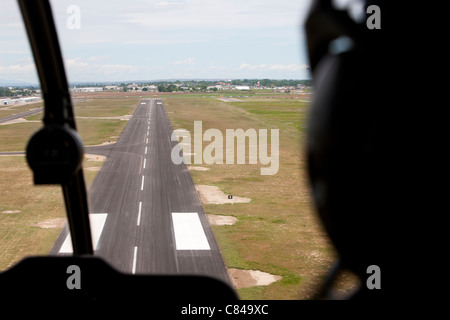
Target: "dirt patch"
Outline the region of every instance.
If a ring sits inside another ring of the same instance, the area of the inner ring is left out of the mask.
[[[93,161],[104,161],[106,160],[106,156],[97,155],[93,154],[85,154],[84,157],[88,159],[86,160]]]
[[[118,120],[127,121],[131,119],[132,115],[122,115],[124,116],[120,116],[104,117],[77,117],[77,119],[91,119],[108,120]]]
[[[233,98],[218,98],[216,99],[224,102],[239,102],[244,101],[239,99]]]
[[[102,143],[94,145],[89,145],[89,147],[93,147],[102,146],[114,144],[118,141],[116,140],[108,140],[110,141],[106,141]],[[113,136],[110,138],[113,139],[117,137]]]
[[[210,170],[209,168],[198,166],[188,166],[188,170],[199,171],[206,171]]]
[[[227,216],[217,215],[207,214],[207,218],[210,224],[211,225],[215,225],[219,226],[224,225],[232,225],[236,223],[238,219],[232,216]]]
[[[246,203],[251,202],[250,198],[235,196],[233,195],[231,199],[228,195],[222,192],[219,188],[215,186],[201,185],[196,185],[197,192],[198,192],[201,200],[203,204],[221,204]]]
[[[282,279],[282,276],[274,275],[257,270],[246,270],[229,268],[228,272],[233,283],[233,286],[237,289],[248,287],[259,286],[265,286]]]
[[[83,170],[97,172],[101,170],[101,167],[84,167]]]
[[[30,122],[30,123],[33,122],[43,122],[40,120],[27,120],[24,118],[18,118],[16,119],[15,119],[1,123],[0,125],[6,125],[19,123]]]
[[[45,229],[62,228],[63,228],[66,222],[66,218],[51,218],[53,219],[48,219],[37,223],[32,225],[33,227],[37,227]]]

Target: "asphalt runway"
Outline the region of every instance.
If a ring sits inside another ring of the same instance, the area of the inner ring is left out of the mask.
[[[10,121],[24,117],[26,117],[43,111],[43,110],[42,106],[41,108],[37,108],[32,110],[23,112],[18,114],[11,115],[6,117],[0,118],[0,123],[4,123]]]
[[[177,142],[171,142],[172,127],[161,101],[156,99],[143,99],[133,115],[116,144],[103,147],[94,147],[86,148],[86,153],[96,153],[106,155],[107,159],[94,181],[89,191],[91,228],[94,245],[95,255],[103,258],[119,271],[135,274],[190,274],[211,276],[231,284],[227,271],[189,172],[185,164],[175,165],[171,159],[171,153]],[[66,226],[55,243],[50,254],[62,255],[71,254],[70,236]]]

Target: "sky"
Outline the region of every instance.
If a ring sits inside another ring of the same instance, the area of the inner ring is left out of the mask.
[[[260,78],[281,79],[310,79],[303,27],[303,22],[310,0],[168,0],[50,0],[62,50],[64,62],[69,82],[93,82],[172,79],[252,79]],[[0,86],[5,82],[39,83],[18,5],[15,0],[3,0],[0,12]]]

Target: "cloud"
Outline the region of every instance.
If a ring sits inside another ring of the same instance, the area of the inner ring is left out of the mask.
[[[251,65],[246,63],[242,63],[238,69],[239,71],[246,70],[267,71],[283,71],[296,72],[302,70],[309,69],[310,67],[309,66],[305,64],[301,65],[295,64],[290,64],[286,65],[282,64],[267,64]]]
[[[6,76],[12,76],[10,75],[17,76],[21,76],[29,74],[31,72],[36,72],[35,65],[34,63],[29,63],[25,64],[15,64],[6,66],[0,65],[0,73],[5,75]]]
[[[184,60],[181,60],[173,62],[170,64],[177,65],[194,65],[195,63],[195,59],[191,57]]]
[[[106,75],[111,75],[115,74],[120,75],[134,74],[138,72],[139,70],[140,69],[136,66],[131,65],[113,64],[104,64],[106,65],[101,65],[97,66],[98,70],[102,73]]]
[[[285,78],[301,76],[308,71],[301,63],[307,63],[305,50],[301,50],[301,57],[294,55],[304,42],[298,41],[301,19],[310,0],[286,0],[280,1],[264,0],[130,0],[125,2],[100,0],[93,1],[75,0],[81,11],[81,30],[67,29],[67,8],[75,2],[67,0],[61,1],[51,0],[52,7],[60,41],[68,78],[74,81],[175,78],[180,74],[190,72],[185,77],[250,77]],[[13,79],[37,78],[32,58],[26,62],[17,59],[32,57],[25,31],[22,25],[19,7],[14,2],[6,1],[2,11],[0,42],[0,74],[10,74]],[[184,52],[178,57],[174,52]]]
[[[68,68],[74,68],[72,67],[78,68],[82,68],[88,66],[88,63],[84,62],[81,61],[80,58],[77,58],[73,59],[66,59],[65,62],[65,67]]]
[[[76,58],[70,59],[66,59],[65,62],[66,71],[71,78],[72,81],[88,80],[95,79],[107,79],[107,76],[126,77],[129,75],[138,73],[140,68],[134,65],[122,64],[107,64],[97,63],[105,57],[97,56],[99,57],[91,57],[86,59]]]
[[[164,27],[177,28],[195,28],[204,27],[216,29],[231,28],[239,29],[242,28],[276,27],[289,25],[290,26],[298,25],[301,12],[309,5],[309,1],[287,0],[278,2],[274,5],[273,1],[265,0],[233,0],[221,1],[184,0],[182,1],[150,1],[141,7],[138,12],[130,12],[122,14],[122,21],[133,24],[137,24],[145,27],[156,28]]]
[[[24,62],[22,63],[18,63],[7,65],[0,65],[0,74],[2,78],[14,81],[22,81],[32,83],[36,83],[38,78],[36,69],[34,63]]]
[[[106,56],[92,56],[87,59],[89,61],[99,61],[104,60],[108,57]]]

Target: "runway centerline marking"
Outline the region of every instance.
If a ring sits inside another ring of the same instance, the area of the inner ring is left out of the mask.
[[[135,274],[136,269],[136,265],[137,251],[138,247],[136,245],[134,248],[133,260],[132,265],[132,274]]]
[[[139,202],[139,209],[137,221],[137,226],[141,225],[140,224],[141,214],[142,206],[142,202]]]
[[[145,147],[145,154],[147,154],[148,148],[149,147]]]
[[[147,137],[149,135],[149,131],[147,131]]]
[[[108,214],[106,213],[94,213],[89,215],[90,225],[91,229],[92,245],[95,251],[99,240]],[[73,249],[72,244],[70,230],[59,251],[59,253],[73,253]]]
[[[145,176],[143,174],[142,178],[141,187],[141,192],[143,190],[144,186],[144,180]]]
[[[146,158],[144,158],[143,169],[147,168],[146,167]]]
[[[210,247],[208,241],[197,212],[186,212],[182,213],[176,212],[172,212],[172,219],[176,246],[176,250],[210,250]]]

